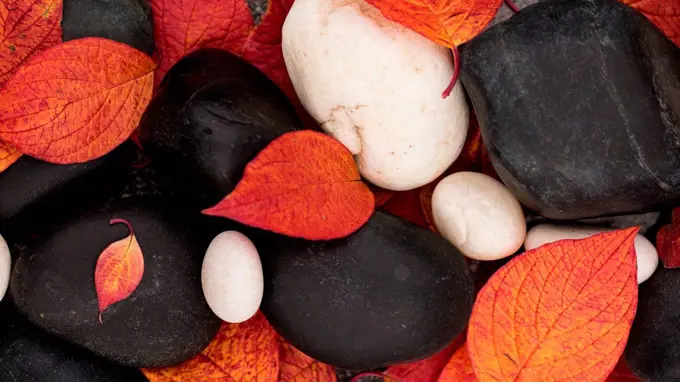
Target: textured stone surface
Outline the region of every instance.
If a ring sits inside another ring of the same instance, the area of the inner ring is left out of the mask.
[[[187,212],[174,200],[158,198],[132,198],[121,201],[115,200],[82,216],[62,222],[49,234],[45,234],[22,250],[13,270],[9,291],[19,310],[40,328],[90,350],[94,353],[121,364],[137,367],[149,367],[176,364],[200,352],[215,335],[221,322],[211,311],[204,299],[201,287],[200,275],[202,258],[211,239],[225,227],[214,227],[215,221],[196,212]],[[94,270],[99,255],[109,244],[128,236],[125,225],[108,225],[111,218],[124,218],[132,224],[143,252],[145,264],[144,275],[137,289],[126,299],[109,307],[103,314],[103,324],[98,321],[99,312],[94,282]]]
[[[469,318],[474,298],[474,287],[467,265],[460,253],[440,236],[382,212],[377,212],[366,225],[348,238],[326,242],[313,242],[284,238],[276,240],[254,240],[262,257],[265,279],[265,292],[261,308],[270,322],[284,338],[309,355],[332,365],[353,370],[366,370],[427,357],[442,349],[463,330]]]
[[[47,334],[35,327],[19,314],[9,301],[4,301],[0,306],[0,380],[7,382],[143,382],[147,380],[138,369],[125,367],[116,365],[75,346]]]
[[[153,25],[150,7],[146,0],[64,0],[62,28],[64,41],[87,37],[102,37],[127,44],[150,55],[154,52]]]
[[[478,114],[484,140],[495,168],[504,182],[523,204],[552,219],[575,219],[644,211],[680,199],[680,50],[641,14],[615,0],[556,0],[527,7],[509,20],[491,28],[461,47],[462,79]]]

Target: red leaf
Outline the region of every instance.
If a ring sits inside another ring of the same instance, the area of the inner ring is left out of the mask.
[[[467,345],[463,344],[456,352],[450,360],[443,371],[440,378],[439,377],[438,382],[476,382],[477,380],[468,351]]]
[[[110,245],[102,252],[97,261],[95,272],[95,283],[100,312],[99,319],[102,323],[102,314],[107,307],[129,297],[135,290],[143,277],[144,269],[144,261],[143,254],[130,223],[122,219],[112,219],[109,224],[126,224],[130,232],[129,236]]]
[[[85,162],[103,156],[127,139],[138,124],[142,114],[151,99],[154,64],[150,58],[125,44],[99,38],[86,38],[60,44],[30,58],[0,90],[0,137],[24,153],[52,163],[74,163]]]
[[[621,357],[615,368],[606,380],[606,382],[640,382],[641,380],[637,377],[630,371],[624,358]]]
[[[351,153],[340,143],[327,135],[313,131],[305,130],[284,134],[271,143],[246,167],[243,177],[234,191],[214,207],[204,210],[205,214],[225,217],[252,226],[290,236],[316,240],[328,240],[347,236],[360,228],[372,215],[374,208],[373,194],[362,181]]]
[[[516,257],[494,274],[478,295],[473,309],[468,331],[468,349],[476,375],[481,380],[541,381],[546,380],[579,381],[602,381],[611,373],[624,349],[637,307],[637,275],[634,242],[638,227],[595,235],[581,240],[564,240],[545,245]]]
[[[622,0],[622,2],[628,4],[642,13],[647,17],[677,45],[680,46],[680,1],[676,0]]]
[[[276,333],[259,311],[254,317],[242,323],[236,324],[223,323],[217,335],[205,349],[197,356],[176,366],[141,369],[150,382],[215,382],[219,381],[230,382],[243,382],[276,381],[279,369],[279,345]]]
[[[437,382],[444,368],[458,348],[464,344],[465,338],[464,332],[447,347],[435,355],[423,360],[419,361],[389,366],[385,372],[386,375],[395,379],[400,382]]]
[[[280,340],[280,365],[278,382],[306,382],[310,381],[319,382],[335,382],[337,379],[334,367],[315,360],[301,352],[281,338]]]
[[[381,207],[389,201],[394,194],[394,191],[386,190],[371,184],[368,184],[369,188],[372,192],[374,196],[375,202],[375,207],[377,208]]]
[[[30,58],[34,54],[51,47],[61,42],[61,36],[62,0],[3,0],[0,4],[0,88],[8,80],[18,67]]]
[[[382,207],[384,210],[402,218],[423,228],[430,229],[430,227],[426,219],[425,219],[421,205],[420,192],[421,188],[419,188],[407,191],[394,192],[393,196]]]
[[[3,172],[20,158],[22,154],[14,147],[0,140],[0,172]]]
[[[677,208],[672,211],[672,218],[671,223],[662,227],[657,233],[656,246],[660,260],[661,260],[665,268],[675,268],[680,267],[680,233],[679,229],[680,223],[680,208]]]

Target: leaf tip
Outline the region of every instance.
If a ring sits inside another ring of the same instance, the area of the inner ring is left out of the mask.
[[[134,231],[132,226],[130,222],[124,219],[120,218],[113,218],[115,219],[111,219],[109,223],[110,225],[119,224],[125,224],[127,227],[130,233],[130,235],[134,236]]]

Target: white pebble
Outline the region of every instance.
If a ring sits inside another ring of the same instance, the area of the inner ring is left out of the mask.
[[[11,265],[11,257],[9,248],[5,240],[0,235],[0,301],[4,296],[8,287],[10,277]]]
[[[263,294],[263,275],[261,262],[257,250],[251,241],[244,235],[235,231],[227,231],[216,236],[208,247],[202,266],[202,286],[205,298],[209,306],[218,317],[226,322],[235,323],[244,322],[253,316],[259,308]]]
[[[521,205],[502,183],[484,174],[472,172],[458,172],[443,179],[435,188],[432,200],[432,207],[435,224],[440,234],[456,246],[467,257],[479,260],[494,260],[510,256],[522,246],[526,233],[526,224]]]
[[[534,227],[528,232],[524,245],[526,250],[531,250],[546,244],[565,239],[582,239],[603,232],[610,232],[614,230],[609,228],[595,228],[572,226],[562,226],[547,224],[541,224]],[[635,239],[635,247],[637,258],[637,279],[639,284],[647,280],[653,274],[657,267],[659,262],[658,254],[654,246],[648,239],[643,236],[638,234]]]

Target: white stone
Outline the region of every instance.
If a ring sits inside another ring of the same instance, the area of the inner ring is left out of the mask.
[[[447,169],[459,155],[466,137],[469,120],[469,109],[459,80],[449,98],[442,99],[442,93],[451,81],[453,74],[453,64],[450,51],[412,31],[384,18],[377,9],[362,0],[296,0],[285,21],[282,33],[282,49],[288,72],[301,102],[326,132],[342,142],[355,156],[360,172],[367,180],[385,189],[396,190],[413,189],[433,181]]]
[[[11,269],[11,257],[9,248],[6,242],[2,236],[0,236],[0,301],[3,298],[7,290],[9,282]]]
[[[236,323],[245,321],[252,317],[258,310],[262,299],[264,286],[262,267],[259,255],[253,243],[244,235],[235,231],[227,231],[216,236],[210,244],[203,261],[201,274],[202,286],[206,301],[214,313],[221,319],[227,322]]]
[[[603,232],[610,232],[614,230],[610,228],[602,228],[571,226],[563,226],[548,224],[540,224],[529,230],[524,244],[526,251],[534,249],[546,244],[565,239],[582,239]],[[657,267],[659,262],[658,254],[654,245],[648,239],[643,236],[638,234],[635,239],[634,243],[637,257],[637,279],[639,284],[647,280],[653,274]]]
[[[466,256],[478,260],[494,260],[510,256],[522,246],[526,233],[526,223],[521,205],[502,183],[484,174],[472,172],[457,172],[443,179],[435,188],[432,199],[432,207],[435,224],[440,234],[452,243]]]

